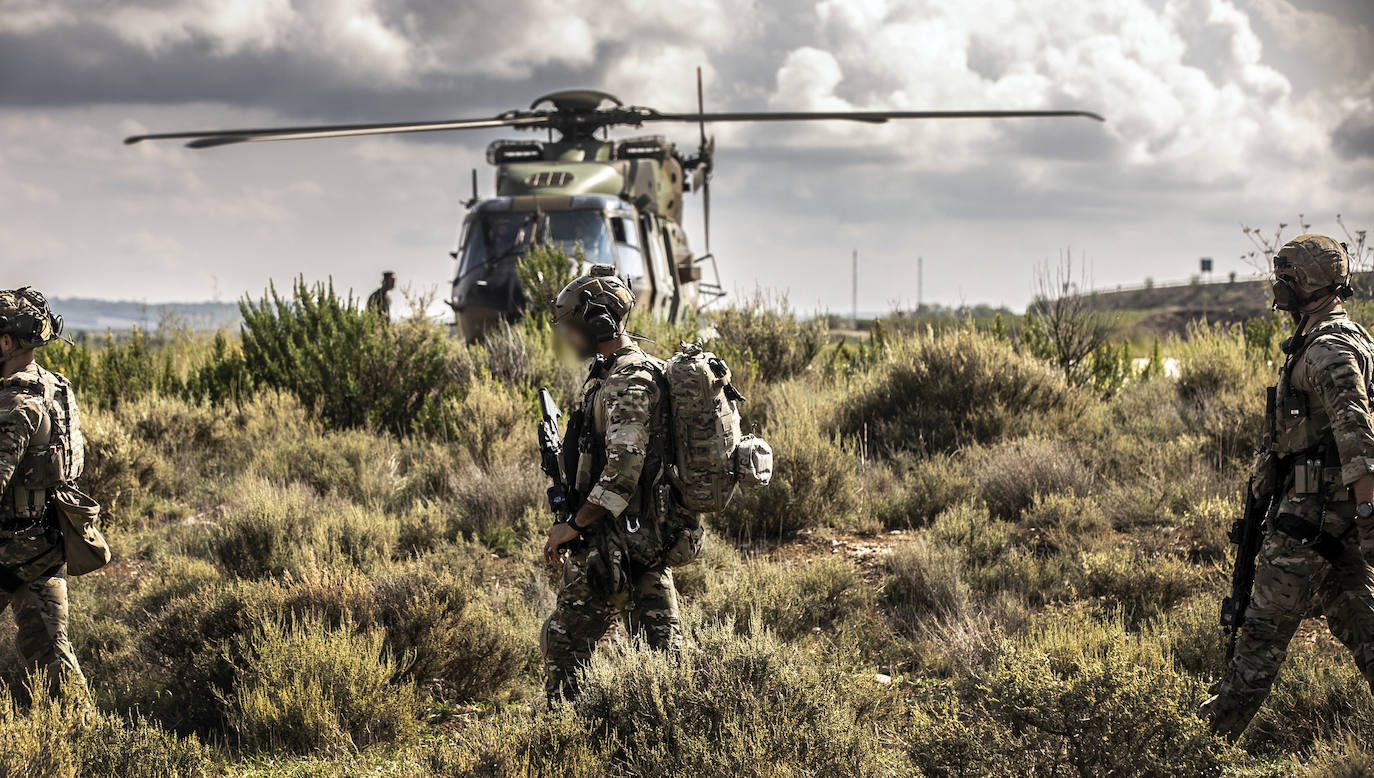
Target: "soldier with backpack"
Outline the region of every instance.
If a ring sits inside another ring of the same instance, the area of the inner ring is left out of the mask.
[[[75,489],[74,482],[82,470],[84,446],[74,393],[66,378],[37,366],[33,350],[61,337],[62,319],[51,312],[44,295],[28,287],[0,292],[0,611],[12,606],[18,631],[17,644],[24,661],[36,668],[48,668],[50,685],[56,691],[65,675],[85,684],[68,635],[67,575],[88,572],[108,561],[108,547],[93,525],[99,506]]]
[[[563,579],[554,611],[542,626],[540,645],[546,668],[546,691],[551,700],[575,694],[578,672],[617,617],[623,617],[630,635],[642,633],[650,647],[671,651],[680,648],[679,612],[671,567],[693,562],[701,548],[702,512],[723,509],[738,482],[767,483],[772,453],[762,441],[742,446],[736,400],[726,395],[730,375],[723,363],[695,348],[690,357],[679,354],[667,363],[643,352],[624,327],[636,299],[611,265],[594,265],[589,273],[570,282],[553,301],[555,327],[562,341],[592,365],[558,452],[549,452],[558,492],[567,484],[567,494],[552,501],[561,515],[549,531],[543,554],[549,563],[563,562]]]

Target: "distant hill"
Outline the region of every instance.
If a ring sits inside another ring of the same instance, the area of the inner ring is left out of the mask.
[[[70,332],[103,332],[107,330],[123,331],[137,327],[144,330],[152,330],[163,324],[197,330],[210,330],[237,327],[241,319],[237,303],[205,302],[171,303],[149,303],[133,301],[116,301],[87,298],[52,298],[50,303],[54,311],[64,317],[65,327]]]
[[[1183,331],[1191,321],[1202,319],[1217,322],[1242,321],[1268,312],[1271,302],[1270,282],[1267,278],[1207,283],[1189,282],[1092,291],[1088,296],[1094,309],[1105,311],[1136,312],[1143,314],[1136,323],[1139,328],[1160,333]],[[1364,273],[1354,277],[1352,281],[1357,297],[1368,299],[1374,295],[1374,274]]]

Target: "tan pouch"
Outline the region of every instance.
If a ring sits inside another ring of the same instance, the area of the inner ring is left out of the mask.
[[[72,486],[64,485],[55,489],[55,504],[58,510],[59,524],[64,540],[68,576],[79,576],[101,568],[110,562],[111,552],[108,543],[98,529],[100,506],[94,499]]]

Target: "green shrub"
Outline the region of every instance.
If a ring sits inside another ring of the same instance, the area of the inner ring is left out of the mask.
[[[826,332],[824,323],[820,319],[801,320],[793,313],[785,299],[771,300],[757,292],[752,298],[714,312],[710,319],[717,336],[708,343],[708,347],[724,358],[744,381],[774,382],[795,376],[809,366],[825,344]]]
[[[127,337],[118,340],[112,332],[107,331],[102,348],[92,349],[84,337],[73,346],[59,341],[35,351],[35,360],[46,369],[61,373],[72,381],[82,402],[95,408],[114,409],[123,404],[154,396],[180,394],[184,386],[174,365],[171,350],[151,348],[143,332],[135,326]]]
[[[962,564],[957,550],[923,536],[896,547],[883,563],[885,574],[882,592],[882,601],[887,612],[900,624],[910,630],[918,629],[927,619],[945,619],[962,615],[969,607],[970,591],[962,576]]]
[[[951,455],[936,454],[926,458],[899,457],[893,464],[896,471],[895,482],[882,492],[875,507],[876,518],[886,528],[911,528],[923,526],[947,509],[974,497],[974,484],[967,474],[963,461]]]
[[[998,731],[999,749],[1008,749],[1017,773],[1053,776],[1118,775],[1147,776],[1216,776],[1222,774],[1227,750],[1220,740],[1211,736],[1192,712],[1202,689],[1173,672],[1171,658],[1154,642],[1128,634],[1121,626],[1065,617],[1044,623],[1023,638],[1007,645],[981,685],[979,705]]]
[[[1262,432],[1266,385],[1273,381],[1273,370],[1248,352],[1244,339],[1236,328],[1208,328],[1200,325],[1191,329],[1183,351],[1177,389],[1188,426],[1207,437],[1214,468],[1249,458]]]
[[[1011,346],[988,335],[962,330],[929,337],[914,337],[895,342],[887,351],[885,360],[856,390],[840,411],[839,427],[844,433],[867,441],[875,452],[947,452],[972,443],[993,443],[1004,438],[1024,435],[1039,425],[1067,419],[1065,412],[1079,405],[1078,394],[1065,385],[1063,378],[1035,359],[1015,352]]]
[[[874,730],[881,728],[881,692],[823,665],[765,635],[747,635],[738,640],[725,631],[708,629],[696,632],[692,646],[678,659],[637,646],[595,657],[573,706],[579,718],[593,724],[593,736],[630,775],[771,776],[872,776],[886,772]]]
[[[1342,736],[1346,733],[1366,733],[1374,731],[1374,703],[1368,686],[1347,654],[1339,648],[1310,646],[1295,640],[1270,695],[1246,732],[1244,741],[1248,746],[1271,752],[1292,754],[1309,751],[1317,742]]]
[[[743,573],[725,586],[710,590],[701,599],[700,612],[713,622],[733,621],[738,632],[747,632],[754,618],[783,640],[794,640],[815,632],[830,632],[853,615],[864,613],[871,608],[871,594],[856,574],[852,565],[842,559],[828,557],[794,566],[759,561],[748,564]]]
[[[306,617],[292,622],[264,621],[257,631],[236,640],[237,677],[224,702],[239,747],[247,750],[340,751],[409,739],[416,733],[417,695],[412,683],[397,680],[400,665],[385,649],[382,630],[356,631],[350,621],[332,629],[317,618]]]
[[[932,525],[930,531],[933,537],[948,546],[958,549],[966,567],[975,568],[986,567],[1000,560],[1012,546],[1012,524],[992,518],[985,506],[977,503],[967,502],[955,506],[938,515]]]
[[[491,778],[600,778],[628,776],[627,772],[617,766],[617,754],[605,750],[601,742],[593,737],[593,724],[577,716],[570,706],[561,706],[550,711],[541,711],[533,717],[526,711],[506,711],[481,721],[477,725],[461,729],[451,738],[440,741],[429,755],[423,775],[464,776],[485,776]]]
[[[1039,533],[1041,545],[1051,551],[1069,551],[1089,548],[1100,544],[1112,535],[1112,527],[1097,501],[1067,493],[1041,493],[1021,514],[1020,527]]]
[[[1305,778],[1366,778],[1374,774],[1374,755],[1363,740],[1354,736],[1347,736],[1342,739],[1322,745],[1312,759],[1307,769],[1300,774]]]
[[[740,491],[727,511],[714,517],[716,528],[730,538],[743,541],[762,540],[782,540],[803,529],[826,525],[843,525],[859,508],[862,496],[856,453],[852,444],[835,438],[824,431],[819,416],[823,414],[815,394],[802,384],[789,384],[774,390],[769,399],[769,425],[763,431],[774,451],[774,479],[766,488]]]
[[[996,516],[1014,521],[1041,496],[1051,494],[1084,495],[1092,485],[1092,473],[1067,445],[1062,443],[1039,439],[1023,439],[998,445],[976,457],[973,480],[978,494]]]
[[[177,778],[207,775],[211,764],[211,753],[194,738],[180,738],[138,717],[131,720],[86,707],[85,697],[76,687],[68,687],[61,699],[47,696],[46,681],[35,678],[28,686],[35,694],[26,707],[19,706],[8,688],[0,686],[0,775],[27,778],[70,778],[74,776],[117,776],[121,778]]]
[[[289,298],[280,296],[274,287],[259,301],[244,300],[240,305],[243,320],[242,359],[257,385],[286,391],[317,412],[329,427],[364,427],[404,434],[419,430],[434,433],[446,433],[447,421],[442,412],[444,405],[459,400],[472,369],[466,351],[452,342],[438,325],[418,317],[388,325],[351,300],[337,297],[331,285],[308,286],[298,279]]]
[[[212,527],[208,540],[210,550],[216,560],[233,574],[248,578],[300,573],[321,566],[341,565],[370,569],[390,560],[397,530],[395,523],[365,509],[334,499],[323,499],[299,485],[282,489],[252,478],[239,481],[231,504],[225,507],[223,517]]]

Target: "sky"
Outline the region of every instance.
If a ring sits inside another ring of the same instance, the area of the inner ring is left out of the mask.
[[[917,301],[917,256],[924,258],[924,302],[1025,305],[1038,268],[1069,250],[1094,287],[1187,279],[1203,256],[1215,257],[1217,273],[1250,273],[1242,224],[1296,235],[1299,213],[1315,232],[1374,228],[1374,2],[1363,0],[690,0],[92,0],[0,0],[0,285],[34,284],[52,295],[159,301],[227,300],[302,276],[366,294],[382,269],[392,269],[412,292],[444,294],[452,271],[450,250],[476,168],[482,194],[492,195],[493,173],[483,160],[486,144],[514,130],[252,144],[196,152],[171,142],[121,146],[121,137],[138,132],[351,121],[423,120],[489,116],[558,89],[590,86],[663,111],[695,110],[695,67],[704,68],[707,110],[1074,108],[1098,111],[1109,120],[1057,119],[717,126],[711,241],[728,291],[784,294],[798,310],[850,309],[850,251],[860,254],[859,308],[878,312]],[[685,222],[695,247],[702,246],[701,203],[690,197]],[[659,126],[672,139],[693,147],[695,127]]]

